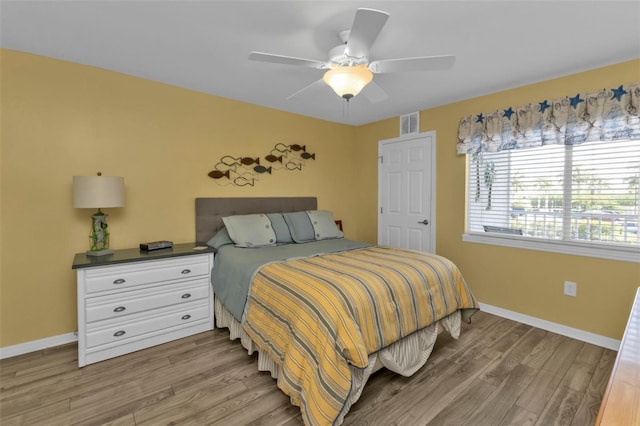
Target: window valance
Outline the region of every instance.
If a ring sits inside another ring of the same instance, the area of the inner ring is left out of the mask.
[[[572,97],[566,97],[518,107],[509,107],[498,111],[481,113],[467,116],[462,119],[459,126],[457,148],[457,154],[473,154],[481,152],[494,152],[506,150],[535,148],[543,145],[560,144],[570,145],[593,141],[609,141],[635,139],[640,139],[640,82],[591,93],[576,94]]]

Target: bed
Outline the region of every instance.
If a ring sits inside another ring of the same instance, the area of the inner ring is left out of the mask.
[[[450,261],[437,255],[369,244],[346,239],[333,221],[332,213],[318,209],[315,197],[286,197],[279,198],[196,198],[196,240],[216,247],[212,281],[215,297],[215,325],[229,329],[231,339],[238,339],[250,354],[258,352],[258,369],[270,372],[280,388],[301,410],[303,422],[308,425],[339,425],[358,398],[371,374],[382,367],[409,377],[425,364],[433,348],[440,326],[457,339],[462,319],[468,321],[479,306],[457,267]]]

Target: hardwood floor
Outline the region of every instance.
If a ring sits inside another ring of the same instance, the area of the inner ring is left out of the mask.
[[[268,373],[258,372],[255,356],[248,356],[238,341],[230,341],[226,328],[211,331],[78,369],[76,344],[71,344],[0,361],[0,421],[1,425],[158,425],[162,424],[199,425],[302,425],[299,411],[278,388]],[[478,311],[471,325],[465,325],[458,341],[442,332],[427,364],[412,377],[407,378],[382,370],[371,378],[362,395],[345,419],[344,426],[367,425],[593,425],[616,356],[615,352]]]

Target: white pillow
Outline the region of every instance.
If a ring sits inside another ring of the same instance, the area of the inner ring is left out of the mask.
[[[319,210],[306,211],[313,226],[315,239],[318,240],[338,238],[343,238],[344,236],[343,232],[339,230],[335,223],[332,211]]]
[[[276,246],[276,236],[269,218],[264,214],[252,214],[250,215],[237,215],[222,218],[230,237],[237,247],[251,247],[272,246]]]

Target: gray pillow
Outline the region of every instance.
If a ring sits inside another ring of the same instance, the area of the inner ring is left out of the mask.
[[[235,244],[234,243],[229,236],[228,232],[226,228],[221,228],[207,243],[207,245],[217,250],[221,247],[225,245]]]
[[[343,232],[339,230],[335,222],[331,211],[321,210],[315,210],[311,211],[306,211],[312,224],[314,231],[315,239],[318,240],[328,239],[343,238],[344,236]]]
[[[276,237],[269,218],[264,214],[253,214],[249,215],[240,215],[223,217],[223,221],[230,237],[237,247],[251,247],[272,246],[276,245]]]
[[[278,245],[282,244],[286,244],[293,243],[293,238],[292,240],[291,234],[283,216],[282,213],[268,213],[267,216],[270,220],[274,231],[276,236],[276,241]]]
[[[290,212],[282,214],[287,224],[293,240],[297,243],[302,243],[316,240],[315,239],[315,235],[313,227],[306,211],[299,212]]]

